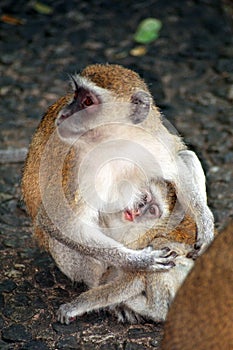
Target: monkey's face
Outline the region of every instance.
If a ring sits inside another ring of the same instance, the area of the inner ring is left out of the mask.
[[[142,194],[140,200],[133,204],[133,208],[128,208],[124,210],[123,215],[124,219],[130,221],[140,224],[141,223],[148,223],[151,221],[156,224],[156,223],[165,218],[169,215],[169,210],[167,194],[167,188],[165,183],[161,182],[157,184],[151,182],[150,188],[143,193]]]
[[[96,85],[86,78],[80,76],[72,77],[74,91],[72,99],[69,104],[60,111],[56,120],[56,124],[59,136],[65,141],[73,144],[82,135],[98,127],[111,123],[125,123],[133,125],[142,123],[148,116],[151,106],[151,97],[148,92],[141,90],[135,91],[129,98],[125,99],[117,95],[112,91],[103,88]]]

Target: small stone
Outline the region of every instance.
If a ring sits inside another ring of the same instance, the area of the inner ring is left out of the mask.
[[[9,327],[2,330],[2,339],[9,342],[17,342],[26,341],[30,340],[31,336],[31,335],[26,329],[23,325],[18,324],[14,324],[10,326]]]
[[[17,239],[12,238],[8,238],[4,240],[3,243],[6,246],[4,247],[11,248],[19,248],[20,246],[19,240]]]
[[[145,350],[148,348],[141,345],[142,344],[131,343],[127,343],[124,349],[127,350]]]
[[[0,341],[0,349],[3,350],[13,350],[12,345],[5,342],[1,340]]]
[[[33,303],[33,306],[38,309],[46,309],[47,305],[46,304],[42,299],[40,296],[37,296]]]
[[[14,289],[18,288],[17,287],[16,283],[12,280],[9,279],[5,280],[1,283],[0,284],[0,292],[2,292],[11,293]]]
[[[150,345],[154,347],[158,347],[159,343],[160,342],[156,339],[152,339],[154,340],[151,340]]]
[[[54,280],[53,275],[49,272],[51,271],[40,271],[42,272],[38,272],[35,276],[36,282],[42,287],[48,288],[53,287],[55,283]]]
[[[30,304],[30,300],[29,296],[25,295],[27,294],[23,294],[19,293],[21,294],[17,294],[14,299],[15,303],[15,306],[28,306]]]
[[[231,85],[228,91],[228,96],[227,96],[229,100],[233,100],[233,85]]]
[[[108,344],[102,344],[99,349],[102,350],[114,350],[121,349],[121,347],[120,347],[116,344],[112,344],[106,343]]]
[[[1,292],[0,294],[0,309],[3,309],[5,303],[3,294]]]
[[[34,288],[31,283],[26,280],[24,280],[20,286],[19,284],[17,291],[22,292],[31,292]]]
[[[34,308],[32,307],[26,306],[28,307],[23,306],[19,307],[15,307],[15,305],[11,305],[7,304],[3,310],[4,317],[5,316],[13,321],[18,322],[24,322],[31,319],[34,316],[35,312]]]
[[[19,349],[20,350],[50,350],[50,349],[47,345],[47,344],[41,341],[34,340],[32,341],[31,341],[23,345],[24,346]]]
[[[4,327],[5,323],[4,319],[0,316],[0,329],[2,329]],[[0,348],[1,350],[1,345]]]
[[[62,339],[57,342],[56,347],[59,349],[80,349],[80,345],[77,343],[77,339],[73,336],[69,336],[67,337],[66,337]]]
[[[57,322],[52,324],[52,327],[56,333],[61,334],[67,334],[76,333],[83,330],[83,328],[78,322],[74,322],[68,325],[64,325],[60,323]]]
[[[1,61],[0,59],[1,63],[3,63],[5,65],[9,65],[13,63],[15,60],[15,56],[12,54],[5,54],[1,55]]]
[[[215,173],[219,171],[221,169],[217,166],[212,166],[214,167],[211,167],[209,171],[213,173]]]
[[[15,269],[12,269],[6,273],[6,276],[12,278],[14,278],[22,276],[23,272],[19,271]]]
[[[137,46],[130,50],[130,53],[131,55],[136,57],[143,56],[147,53],[147,49],[146,46],[140,45],[141,46]]]

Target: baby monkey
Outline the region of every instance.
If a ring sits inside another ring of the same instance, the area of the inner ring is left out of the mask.
[[[193,260],[188,257],[196,236],[196,226],[193,220],[188,216],[182,217],[182,211],[177,206],[174,188],[171,184],[164,182],[156,182],[152,181],[148,190],[140,195],[137,202],[121,212],[101,217],[101,222],[109,230],[113,230],[117,227],[121,227],[122,239],[127,247],[138,249],[150,244],[155,249],[164,249],[168,246],[174,251],[167,250],[167,257],[175,257],[175,263],[173,268],[166,271],[141,271],[133,272],[128,270],[109,267],[99,281],[99,285],[84,293],[70,303],[61,306],[58,313],[58,317],[61,322],[68,324],[77,316],[81,316],[86,312],[106,307],[117,316],[118,321],[134,323],[150,320],[159,322],[165,320],[170,305],[178,289],[194,264]],[[178,216],[181,222],[177,225]],[[137,237],[134,241],[133,234]]]

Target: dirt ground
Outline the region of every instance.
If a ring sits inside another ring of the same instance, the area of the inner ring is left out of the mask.
[[[197,152],[203,164],[207,178],[209,204],[214,214],[217,228],[221,229],[233,213],[233,118],[232,113],[233,91],[233,7],[231,1],[209,0],[179,0],[113,1],[109,1],[47,0],[42,3],[49,5],[50,14],[46,14],[45,8],[36,6],[37,2],[22,0],[0,0],[0,87],[1,111],[0,150],[28,147],[33,132],[46,108],[69,89],[67,74],[78,72],[88,64],[97,63],[117,63],[136,70],[148,83],[158,106],[166,117],[178,130],[189,147]],[[0,169],[0,324],[1,333],[0,349],[40,350],[53,349],[121,349],[128,350],[159,349],[163,324],[125,325],[117,324],[115,319],[103,312],[87,314],[68,326],[58,324],[55,313],[59,305],[70,300],[84,289],[83,285],[73,285],[56,267],[49,255],[39,250],[31,235],[31,225],[20,196],[20,181],[23,163],[3,163]],[[146,46],[146,53],[140,57],[131,51],[137,45],[133,40],[133,35],[140,21],[148,17],[155,17],[162,21],[163,26],[158,40]],[[6,15],[18,20],[14,25]]]

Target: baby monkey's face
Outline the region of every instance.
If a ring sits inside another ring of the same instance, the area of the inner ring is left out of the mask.
[[[146,192],[148,193],[143,194],[140,200],[134,205],[133,209],[126,209],[124,212],[124,219],[130,221],[141,222],[141,220],[145,220],[156,219],[160,218],[162,215],[163,211],[160,205],[157,200],[153,196],[151,192]]]

